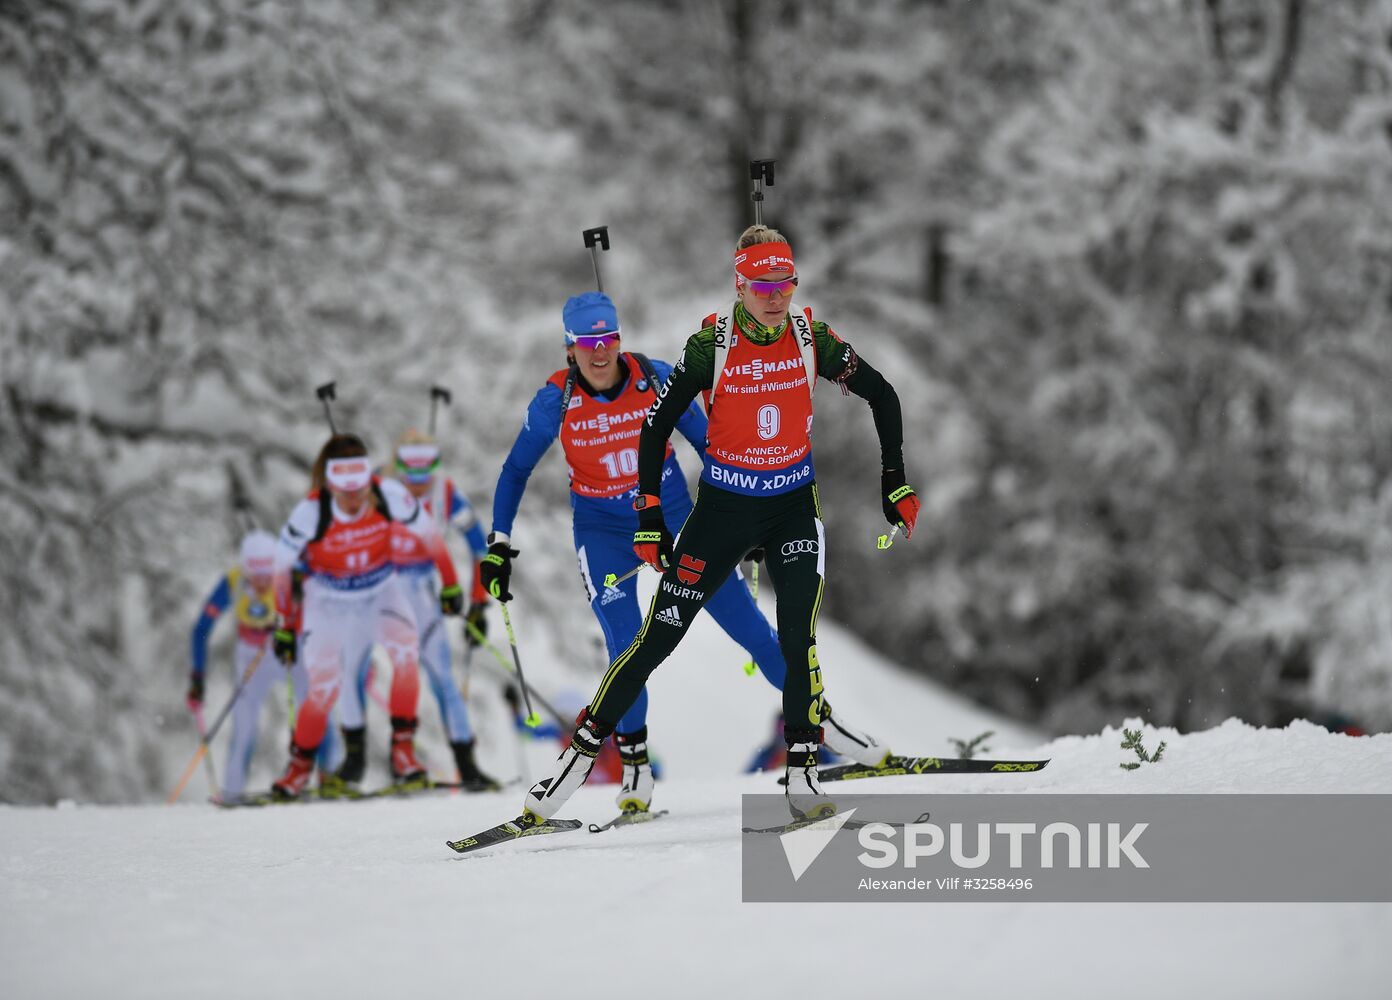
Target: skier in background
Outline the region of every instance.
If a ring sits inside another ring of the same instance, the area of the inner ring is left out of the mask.
[[[468,710],[452,672],[450,646],[439,599],[436,564],[421,537],[402,526],[393,525],[393,558],[413,609],[420,634],[421,659],[441,713],[463,789],[470,791],[496,790],[500,784],[478,769],[474,756],[475,743]],[[442,537],[452,524],[467,542],[476,559],[473,589],[465,621],[475,626],[479,635],[486,634],[487,622],[484,613],[488,597],[478,573],[478,561],[486,550],[485,539],[472,506],[448,477],[439,474],[440,450],[432,437],[412,428],[398,438],[394,451],[396,477],[424,509]],[[345,728],[344,739],[362,744],[365,735],[361,729],[351,734]],[[476,633],[465,627],[465,641],[471,648],[480,644]]]
[[[254,661],[258,667],[245,684],[231,710],[232,732],[222,780],[221,803],[231,805],[241,799],[256,742],[260,711],[267,694],[284,674],[268,662],[267,650],[275,619],[273,580],[275,537],[264,531],[250,531],[241,541],[238,562],[223,575],[206,599],[191,634],[191,666],[187,703],[191,712],[200,713],[204,698],[208,642],[218,618],[231,607],[238,628],[234,657],[234,682],[241,680]]]
[[[487,589],[497,600],[508,601],[512,560],[519,554],[511,545],[513,523],[530,474],[554,441],[560,437],[570,472],[574,543],[586,596],[605,636],[610,662],[616,660],[645,626],[638,608],[636,578],[604,587],[606,574],[620,576],[641,564],[632,543],[640,522],[632,507],[638,492],[638,437],[645,418],[672,370],[666,363],[623,351],[616,308],[607,294],[596,291],[569,298],[563,309],[564,342],[569,366],[554,372],[530,403],[522,428],[502,468],[494,495],[493,526],[481,571]],[[787,672],[777,636],[755,604],[734,562],[703,601],[705,609],[727,634],[749,652],[768,681],[781,690]],[[640,683],[611,728],[624,766],[617,802],[622,811],[645,812],[650,807],[654,778],[647,750],[647,694]],[[664,437],[659,469],[648,489],[657,490],[674,524],[682,524],[692,507],[687,485],[670,443]],[[879,764],[890,751],[839,718],[829,728],[829,740],[839,752],[867,764]],[[688,397],[672,422],[701,455],[706,448],[707,422],[699,407]],[[666,585],[685,588],[698,577],[683,566]]]
[[[777,594],[780,645],[788,668],[784,684],[787,802],[794,816],[818,815],[834,810],[819,788],[816,764],[829,716],[816,646],[816,625],[824,587],[824,533],[811,456],[812,394],[818,376],[868,400],[882,451],[881,500],[885,519],[911,536],[919,509],[919,499],[905,481],[902,453],[902,418],[898,397],[887,381],[824,323],[813,323],[810,310],[793,311],[792,293],[799,283],[790,246],[780,233],[759,224],[742,233],[734,254],[736,302],[725,314],[712,314],[686,344],[683,354],[646,416],[638,446],[637,531],[632,535],[633,552],[664,575],[656,597],[632,644],[614,659],[553,772],[526,792],[521,822],[537,825],[551,817],[587,777],[598,750],[641,696],[647,676],[673,652],[696,615],[752,548],[761,547]],[[689,416],[691,401],[704,392],[709,420],[700,493],[690,514],[673,507],[664,483],[671,463],[670,434]],[[680,538],[674,541],[667,524],[682,523]]]
[[[784,721],[781,712],[774,715],[771,738],[767,742],[756,749],[753,756],[744,769],[744,773],[757,773],[777,770],[786,766],[786,745],[784,737]],[[818,763],[824,765],[834,763],[835,755],[823,744],[818,755]]]
[[[569,743],[571,727],[549,719],[534,727],[527,726],[527,717],[519,690],[515,685],[508,684],[502,692],[511,712],[514,728],[519,739],[531,741],[554,740],[563,747]],[[590,779],[593,784],[620,784],[623,779],[623,760],[614,741],[606,741],[595,762]],[[562,715],[573,718],[585,707],[584,695],[570,689],[555,695],[555,706]],[[649,761],[654,781],[662,780],[662,767],[658,756],[649,752]]]
[[[304,792],[341,688],[347,692],[340,705],[345,731],[363,727],[363,705],[358,697],[357,674],[375,642],[385,647],[393,668],[390,701],[392,731],[391,768],[395,782],[427,784],[426,772],[415,754],[414,735],[417,727],[419,637],[415,617],[393,562],[392,529],[397,524],[418,536],[438,568],[443,584],[439,600],[445,614],[460,614],[463,601],[455,570],[434,521],[396,480],[375,478],[364,442],[353,434],[335,434],[325,443],[313,467],[311,493],[295,507],[279,535],[275,561],[275,592],[278,616],[273,641],[277,657],[288,663],[296,657],[296,645],[309,678],[309,693],[297,715],[286,772],[272,785],[272,799],[295,799]],[[320,793],[335,794],[360,782],[365,768],[364,748],[348,746],[342,766]],[[292,569],[302,560],[306,569],[302,604],[297,607],[292,594]]]

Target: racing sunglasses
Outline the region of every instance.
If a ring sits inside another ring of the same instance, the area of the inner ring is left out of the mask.
[[[617,331],[608,333],[591,335],[572,335],[569,339],[570,344],[593,350],[603,346],[611,350],[617,349],[620,339],[620,335]]]
[[[437,446],[424,444],[412,444],[399,447],[396,454],[396,469],[411,482],[428,482],[440,465],[440,454]]]
[[[747,284],[751,292],[758,297],[765,298],[777,293],[785,297],[791,294],[793,290],[798,284],[799,278],[795,275],[785,279],[775,280],[762,280],[748,279]]]

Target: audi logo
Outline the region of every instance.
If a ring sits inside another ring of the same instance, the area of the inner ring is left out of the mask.
[[[813,539],[806,539],[789,542],[783,545],[781,552],[784,557],[805,553],[813,554],[817,554],[819,550],[818,541]]]

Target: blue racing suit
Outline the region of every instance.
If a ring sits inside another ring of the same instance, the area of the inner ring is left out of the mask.
[[[637,494],[636,446],[642,420],[659,390],[630,353],[622,354],[623,377],[611,392],[595,393],[577,376],[564,420],[561,411],[568,370],[556,371],[531,401],[522,427],[500,473],[493,504],[493,531],[510,535],[529,476],[555,440],[560,436],[570,468],[574,542],[586,595],[604,633],[610,663],[630,645],[643,623],[637,600],[636,576],[606,589],[602,582],[608,573],[619,577],[641,564],[632,547],[639,520],[631,505]],[[730,637],[748,651],[768,681],[781,691],[786,671],[776,632],[761,614],[738,568],[703,607]],[[661,503],[668,525],[682,525],[693,506],[683,473],[670,447],[662,473]],[[677,423],[677,430],[704,456],[707,421],[694,401]],[[618,734],[635,733],[645,726],[648,694],[644,690],[616,727]],[[666,381],[672,369],[664,361],[651,361],[658,380]]]

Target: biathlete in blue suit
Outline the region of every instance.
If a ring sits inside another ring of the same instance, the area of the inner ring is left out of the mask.
[[[672,369],[667,363],[622,351],[616,307],[604,292],[590,292],[568,299],[563,311],[568,368],[555,372],[531,400],[522,428],[500,472],[493,504],[493,526],[480,575],[490,595],[508,602],[511,564],[519,551],[511,547],[512,526],[531,472],[559,436],[570,471],[574,542],[587,598],[603,630],[611,663],[633,642],[644,622],[637,601],[636,577],[605,588],[606,574],[621,576],[641,564],[632,544],[639,520],[633,506],[638,486],[637,445],[643,420]],[[786,671],[776,632],[761,614],[738,570],[717,590],[703,608],[730,637],[747,650],[768,681],[781,691]],[[617,803],[623,811],[646,811],[650,805],[654,782],[646,744],[647,693],[643,691],[613,733],[624,767]],[[669,442],[661,478],[661,504],[676,524],[682,523],[692,508],[689,490]],[[847,756],[883,758],[886,750],[865,734],[843,725],[839,717],[827,732],[826,743]],[[703,456],[708,422],[695,401],[677,421],[677,429]],[[680,587],[699,578],[702,566],[679,566],[665,576],[663,586]]]

